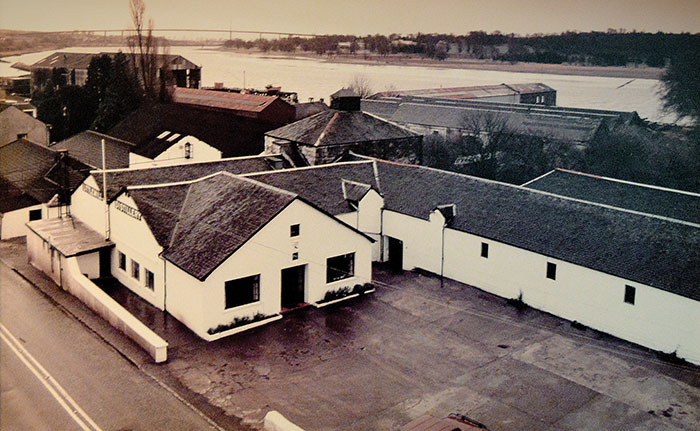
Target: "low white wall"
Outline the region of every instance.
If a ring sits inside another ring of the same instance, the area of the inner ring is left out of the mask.
[[[167,349],[168,343],[132,315],[97,286],[84,276],[76,258],[63,259],[63,288],[78,298],[91,309],[129,337],[146,350],[157,363],[167,361]]]
[[[265,415],[263,427],[264,431],[304,431],[304,430],[287,419],[277,411],[272,410]]]
[[[0,226],[0,239],[3,240],[27,235],[28,229],[25,224],[29,221],[29,213],[31,210],[42,209],[44,205],[40,204],[35,205],[2,214],[2,222]]]

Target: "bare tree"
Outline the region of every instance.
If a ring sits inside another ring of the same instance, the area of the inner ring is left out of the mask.
[[[139,79],[142,83],[145,95],[148,99],[155,100],[159,95],[164,96],[164,87],[169,79],[169,72],[166,66],[165,55],[165,43],[153,35],[153,19],[148,19],[148,25],[144,24],[146,19],[145,12],[146,8],[144,0],[130,0],[130,10],[135,33],[128,41],[132,64]]]
[[[374,94],[371,84],[368,78],[364,75],[355,75],[352,80],[347,86],[351,89],[363,99],[368,97]]]

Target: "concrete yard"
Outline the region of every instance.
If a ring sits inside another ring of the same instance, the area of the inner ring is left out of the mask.
[[[569,322],[532,309],[518,310],[502,299],[447,279],[442,288],[438,277],[408,272],[397,276],[380,266],[374,269],[378,287],[376,293],[323,309],[305,309],[267,326],[211,343],[181,340],[169,351],[168,371],[184,385],[231,415],[243,418],[243,422],[259,428],[264,414],[272,408],[307,430],[394,430],[425,413],[441,417],[453,412],[465,414],[494,430],[593,430],[614,429],[637,430],[692,430],[700,428],[700,368],[687,365],[675,365],[660,361],[654,353],[598,332],[572,328]]]

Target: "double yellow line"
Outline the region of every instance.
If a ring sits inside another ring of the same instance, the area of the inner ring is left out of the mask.
[[[0,337],[24,364],[46,388],[62,407],[80,427],[83,431],[103,431],[80,407],[68,394],[60,385],[41,365],[28,351],[24,349],[20,343],[10,332],[4,325],[0,323]]]

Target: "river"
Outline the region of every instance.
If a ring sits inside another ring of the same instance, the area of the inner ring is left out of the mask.
[[[637,111],[641,117],[657,122],[672,122],[676,116],[664,114],[659,93],[659,81],[650,79],[639,79],[524,73],[430,67],[333,63],[321,60],[297,57],[278,57],[261,54],[240,54],[209,48],[175,46],[170,49],[171,53],[181,55],[202,67],[202,85],[213,86],[216,81],[231,87],[241,87],[244,83],[248,87],[261,88],[268,84],[282,87],[284,91],[297,91],[300,101],[323,98],[327,100],[329,95],[348,84],[357,76],[363,76],[375,91],[383,91],[389,89],[413,89],[443,87],[452,87],[512,83],[541,82],[557,90],[557,104],[563,106],[628,111]],[[9,63],[0,63],[0,76],[12,76],[22,73],[9,66],[16,61],[31,64],[53,53],[50,51],[3,58]],[[115,47],[72,47],[61,51],[80,52],[116,51]]]

